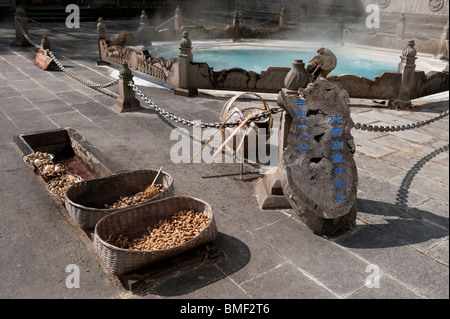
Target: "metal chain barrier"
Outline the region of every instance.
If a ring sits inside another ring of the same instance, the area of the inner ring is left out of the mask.
[[[415,123],[406,125],[392,126],[381,126],[362,124],[358,123],[354,123],[353,128],[364,131],[373,132],[393,132],[404,131],[413,129],[418,128],[442,119],[449,115],[449,109],[444,112],[436,117],[432,118],[428,120],[422,121]]]
[[[52,31],[69,36],[80,39],[87,40],[96,40],[99,38],[95,37],[91,37],[80,35],[71,34],[57,29],[53,28],[35,20],[31,18],[28,18],[29,21],[33,23],[37,24]]]
[[[48,49],[45,50],[55,63],[61,70],[62,71],[70,77],[74,79],[84,85],[94,89],[107,88],[115,85],[119,83],[119,79],[114,80],[110,82],[103,84],[97,84],[87,80],[68,70],[64,67],[54,55],[53,52]]]
[[[213,123],[205,123],[196,121],[192,121],[184,119],[173,114],[159,107],[151,100],[131,81],[129,81],[128,84],[139,97],[154,110],[159,113],[163,116],[175,121],[176,122],[184,125],[193,126],[198,126],[202,128],[216,128],[233,127],[238,125],[242,122],[233,122],[221,123],[217,122]],[[272,115],[284,111],[280,108],[273,108],[267,111],[264,111],[250,118],[248,122],[253,122],[261,119],[266,118]]]
[[[127,83],[141,99],[153,109],[162,115],[171,119],[178,123],[193,126],[198,125],[203,128],[212,128],[231,127],[239,125],[242,122],[224,123],[199,123],[195,121],[190,121],[177,116],[157,106],[154,102],[144,95],[142,91],[131,81]],[[372,132],[392,132],[409,130],[424,126],[431,123],[444,118],[449,115],[449,109],[438,116],[428,120],[406,125],[396,126],[375,126],[357,123],[352,124],[354,129]],[[273,108],[267,111],[264,111],[250,118],[249,122],[253,122],[269,116],[284,111],[280,108]]]
[[[186,21],[196,25],[202,26],[203,24],[199,22],[197,22],[193,20],[189,19],[185,17],[183,17],[183,21]]]
[[[240,124],[242,122],[226,123],[205,123],[194,121],[190,121],[177,116],[157,106],[154,102],[144,95],[142,91],[131,81],[127,83],[141,99],[153,109],[163,116],[171,119],[178,123],[191,126],[199,126],[203,128],[215,128],[232,127]],[[393,126],[384,126],[370,125],[358,123],[353,124],[353,129],[371,132],[394,132],[410,130],[430,124],[449,116],[449,110],[447,110],[436,117],[427,120],[405,125]],[[61,64],[50,50],[46,48],[46,51],[58,67],[66,74],[82,84],[95,89],[106,88],[118,84],[119,80],[117,79],[105,84],[98,84],[88,81],[68,70]],[[273,108],[271,109],[260,113],[250,118],[249,122],[253,122],[283,111],[281,108]],[[37,48],[41,48],[41,46],[34,43],[26,33],[19,22],[20,18],[16,16],[14,16],[15,22],[22,34],[30,44]],[[173,18],[166,22],[164,23],[170,22]]]
[[[269,24],[268,23],[276,21],[278,18],[271,18],[263,22],[257,24],[253,27],[259,27],[265,24]]]
[[[119,79],[114,80],[105,84],[97,84],[90,81],[84,79],[78,75],[70,71],[62,65],[51,50],[47,49],[46,48],[46,52],[60,69],[62,71],[67,75],[77,81],[84,85],[89,87],[95,89],[107,88],[118,84]],[[23,29],[21,25],[18,20],[21,18],[15,17],[15,22],[22,34],[30,44],[36,48],[41,48],[41,46],[34,43],[26,33]]]
[[[167,24],[173,20],[174,20],[174,17],[173,17],[169,19],[168,20],[153,28],[157,29],[161,28],[163,25]]]
[[[26,33],[23,28],[19,21],[20,21],[20,18],[16,16],[14,17],[14,21],[16,25],[19,29],[22,34],[29,43],[36,48],[40,48],[40,45],[35,44]]]

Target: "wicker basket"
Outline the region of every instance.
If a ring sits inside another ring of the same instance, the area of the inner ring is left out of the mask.
[[[48,192],[54,196],[58,201],[59,202],[64,205],[65,198],[64,196],[60,196],[51,191],[50,186],[51,183],[56,180],[61,180],[62,178],[63,177],[59,177],[52,180],[47,183],[47,188]],[[70,176],[78,182],[82,182],[83,180],[83,178],[78,175],[74,174],[69,174],[65,176]]]
[[[138,207],[130,207],[123,211],[113,213],[101,219],[96,225],[94,235],[94,245],[100,257],[109,271],[114,274],[123,274],[151,264],[158,261],[177,256],[187,251],[214,240],[217,236],[217,229],[215,220],[210,205],[205,202],[195,198],[184,196],[177,196],[147,203]],[[131,238],[136,238],[142,236],[148,227],[153,227],[161,220],[167,219],[182,210],[193,210],[201,212],[210,218],[210,222],[202,232],[192,239],[178,246],[172,248],[161,250],[144,251],[119,248],[105,242],[110,235],[116,236],[121,235]]]
[[[65,197],[65,206],[69,214],[78,224],[82,229],[92,229],[101,218],[115,211],[127,209],[125,208],[119,208],[109,209],[105,208],[104,204],[111,204],[118,200],[120,196],[129,196],[137,193],[153,182],[158,173],[158,170],[137,170],[139,171],[124,172],[103,178],[84,181],[71,186],[66,192]],[[167,173],[162,171],[156,180],[156,184],[162,184],[166,189],[154,197],[133,207],[144,205],[147,202],[173,196],[174,192],[172,177]]]
[[[35,162],[28,161],[27,158],[29,156],[33,154],[34,153],[30,153],[30,154],[25,155],[22,157],[24,162],[33,166],[38,167],[33,163]],[[52,164],[53,159],[55,158],[54,154],[49,153],[45,153],[49,155],[49,160]]]
[[[34,153],[30,153],[30,154],[25,155],[22,157],[23,161],[37,174],[40,175],[40,173],[38,169],[38,166],[33,162],[29,160],[27,160],[27,157]],[[49,163],[53,163],[53,161],[55,157],[53,154],[49,153],[46,154],[49,154]]]

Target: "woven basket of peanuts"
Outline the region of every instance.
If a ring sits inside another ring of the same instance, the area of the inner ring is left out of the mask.
[[[210,205],[202,200],[186,196],[174,196],[167,198],[150,202],[135,208],[130,208],[107,215],[97,223],[94,232],[94,245],[101,259],[108,270],[113,274],[124,274],[152,264],[159,261],[177,256],[216,239],[218,234],[215,220]]]
[[[173,196],[174,192],[173,185],[173,179],[166,171],[151,170],[142,170],[123,172],[102,178],[86,180],[71,186],[66,190],[64,201],[66,210],[82,229],[93,229],[100,219],[113,212],[118,211],[132,207],[137,207],[151,201]]]

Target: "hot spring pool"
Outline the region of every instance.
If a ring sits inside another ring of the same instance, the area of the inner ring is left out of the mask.
[[[230,43],[217,45],[213,43],[194,43],[192,52],[194,57],[194,62],[205,62],[216,71],[225,69],[238,68],[259,73],[271,66],[286,67],[291,67],[292,62],[297,59],[302,59],[306,65],[317,53],[316,51],[321,47],[325,47],[331,50],[336,56],[338,61],[337,66],[330,75],[338,75],[348,73],[372,79],[384,72],[397,72],[398,65],[401,53],[396,52],[389,55],[376,53],[359,48],[328,46],[318,44],[317,46],[305,48],[299,45],[298,47],[286,46],[278,44],[238,44]],[[178,46],[171,46],[164,45],[153,47],[149,50],[150,54],[168,59],[178,57],[179,53]]]

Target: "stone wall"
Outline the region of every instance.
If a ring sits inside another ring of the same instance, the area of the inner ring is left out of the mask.
[[[308,7],[308,13],[313,15],[322,12],[325,8],[334,9],[342,6],[345,13],[353,14],[358,10],[362,10],[361,15],[365,15],[365,8],[370,4],[378,4],[383,12],[392,14],[404,12],[408,14],[413,14],[435,16],[443,15],[448,17],[449,2],[444,0],[435,0],[430,2],[429,0],[342,0],[338,1],[334,0],[285,0],[281,2],[269,0],[239,0],[234,3],[235,9],[252,11],[279,12],[283,5],[292,13],[298,10],[301,4],[306,4]]]

